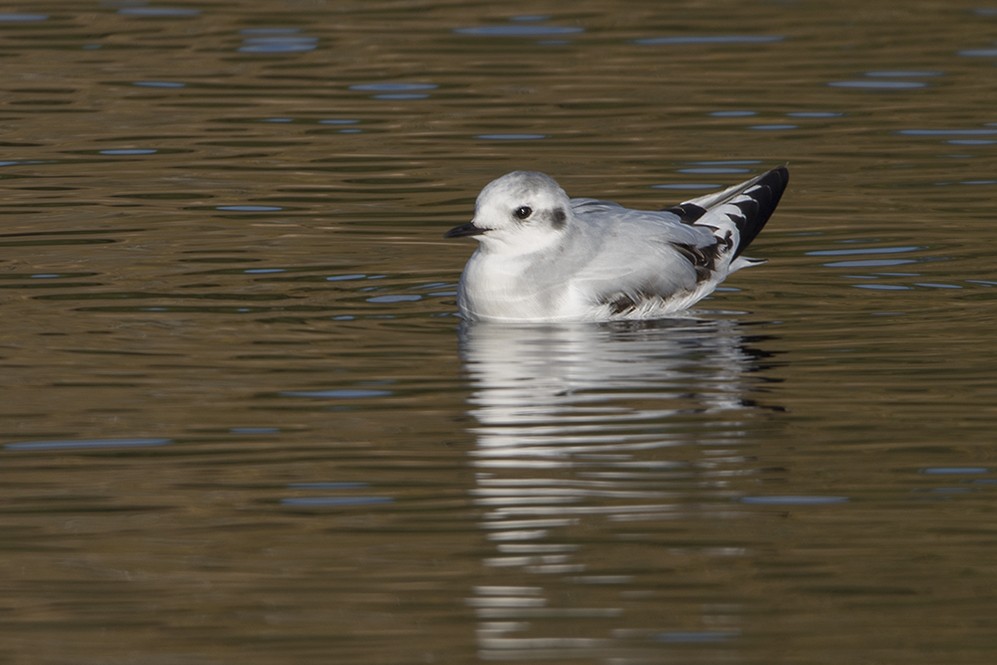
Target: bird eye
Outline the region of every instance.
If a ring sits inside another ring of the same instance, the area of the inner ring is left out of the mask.
[[[533,211],[530,207],[526,206],[521,206],[514,211],[515,217],[520,220],[524,220],[531,216]]]

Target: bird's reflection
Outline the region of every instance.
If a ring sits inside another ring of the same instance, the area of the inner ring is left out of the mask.
[[[736,321],[689,318],[641,324],[583,324],[519,327],[478,323],[461,328],[461,352],[472,389],[469,405],[476,445],[470,456],[475,475],[474,501],[482,510],[481,526],[492,546],[484,564],[498,574],[497,582],[478,585],[468,602],[478,615],[478,641],[484,657],[528,660],[602,651],[606,657],[639,644],[660,646],[672,632],[667,622],[647,627],[647,620],[627,616],[626,602],[607,602],[602,592],[583,602],[584,590],[613,588],[619,594],[645,592],[647,583],[620,552],[619,542],[632,538],[636,523],[645,531],[667,521],[723,519],[730,501],[708,500],[723,495],[730,475],[751,472],[740,446],[749,422],[765,411],[756,405],[766,386],[762,371],[769,359]],[[736,634],[712,617],[698,616],[707,639]],[[576,599],[569,604],[554,601],[566,595]]]
[[[766,354],[748,346],[735,321],[683,319],[639,324],[596,325],[584,324],[522,328],[485,324],[466,325],[461,332],[462,354],[474,388],[471,413],[480,425],[476,430],[479,457],[562,457],[574,453],[612,452],[616,454],[637,447],[672,444],[668,418],[690,413],[715,413],[746,408],[751,375],[757,371]]]

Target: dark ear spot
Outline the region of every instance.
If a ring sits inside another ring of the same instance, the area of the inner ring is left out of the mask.
[[[558,207],[552,211],[551,222],[554,229],[559,230],[565,226],[566,220],[566,213],[563,208]]]

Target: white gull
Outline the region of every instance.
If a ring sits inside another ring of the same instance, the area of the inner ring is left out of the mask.
[[[759,233],[775,209],[788,182],[788,170],[783,165],[732,187],[658,211],[633,210],[615,203],[587,198],[569,198],[554,179],[540,172],[515,171],[490,182],[478,196],[472,221],[449,230],[445,237],[473,236],[480,244],[464,268],[458,290],[458,306],[465,319],[513,322],[591,321],[660,318],[688,308],[712,292],[732,272],[762,262],[742,256],[742,252]]]

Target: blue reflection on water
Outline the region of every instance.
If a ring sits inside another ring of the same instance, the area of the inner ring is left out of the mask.
[[[729,117],[733,118],[740,117],[749,117],[756,116],[758,112],[747,110],[732,110],[728,111],[715,111],[710,113],[709,115],[715,117]]]
[[[124,155],[145,155],[154,154],[159,151],[155,149],[106,149],[98,151],[100,154],[105,155],[119,156]]]
[[[995,140],[981,139],[950,139],[945,142],[950,145],[969,146],[975,146],[992,145],[997,143]]]
[[[23,13],[0,13],[0,22],[33,22],[46,20],[50,17],[45,14]]]
[[[417,301],[422,299],[422,295],[411,295],[394,294],[390,295],[375,296],[366,299],[367,302],[374,303],[391,303]]]
[[[856,284],[852,287],[857,288],[875,290],[889,291],[912,290],[912,287],[899,285],[883,284]]]
[[[245,53],[277,54],[282,53],[307,52],[315,49],[318,44],[318,38],[304,35],[296,28],[255,28],[240,31],[245,36],[243,44],[238,50]]]
[[[5,445],[6,450],[29,451],[88,449],[133,448],[161,446],[173,443],[173,439],[163,438],[122,438],[120,439],[75,439],[59,440],[12,442]]]
[[[216,209],[220,211],[235,212],[274,212],[283,210],[283,208],[279,206],[255,205],[225,205],[221,206],[216,206]]]
[[[132,85],[139,87],[164,88],[182,88],[186,87],[186,83],[171,81],[135,81]]]
[[[571,26],[512,25],[497,25],[493,26],[477,26],[457,28],[453,31],[459,35],[496,37],[526,37],[559,36],[584,32],[584,28]]]
[[[927,475],[960,475],[983,474],[991,472],[988,468],[984,467],[926,467],[920,471]]]
[[[963,136],[976,136],[997,135],[997,129],[993,128],[963,128],[959,129],[909,129],[897,130],[897,134],[908,136],[921,136],[940,137]]]
[[[367,91],[384,92],[405,91],[426,90],[437,89],[437,84],[420,83],[380,82],[382,83],[375,83],[357,84],[351,85],[349,89],[356,91]]]
[[[349,90],[376,93],[371,98],[383,100],[411,100],[424,99],[429,97],[428,91],[437,89],[439,85],[428,83],[379,82],[375,83],[356,84],[349,86]]]

